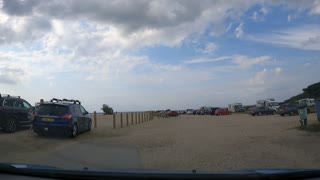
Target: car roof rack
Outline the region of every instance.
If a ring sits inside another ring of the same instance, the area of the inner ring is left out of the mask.
[[[82,103],[78,100],[77,100],[69,99],[71,100],[67,99],[60,99],[54,98],[49,101],[51,102],[56,102],[67,103],[80,104]]]
[[[8,97],[19,98],[20,100],[20,96],[12,96],[8,94],[1,94],[0,92],[0,98],[3,97]]]

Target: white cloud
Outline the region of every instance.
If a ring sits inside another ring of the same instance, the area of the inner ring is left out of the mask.
[[[108,101],[116,108],[124,110],[142,110],[168,106],[172,104],[178,104],[175,97],[183,95],[181,105],[199,105],[204,102],[210,103],[215,92],[222,92],[232,96],[240,96],[243,92],[235,93],[233,89],[241,89],[243,85],[234,85],[229,91],[225,87],[225,78],[233,83],[244,80],[249,84],[247,68],[257,66],[266,65],[271,57],[267,56],[252,57],[245,55],[236,55],[213,58],[204,55],[198,58],[189,60],[176,64],[168,60],[164,63],[156,62],[150,57],[139,54],[140,48],[157,47],[157,46],[178,47],[190,39],[198,42],[207,32],[215,37],[235,28],[234,33],[235,38],[245,38],[243,16],[252,7],[261,2],[251,1],[204,1],[200,3],[196,1],[100,1],[96,0],[88,1],[84,0],[48,1],[10,1],[4,1],[4,6],[0,10],[0,79],[1,87],[7,90],[11,87],[23,93],[24,87],[28,88],[37,83],[42,83],[43,87],[50,86],[62,86],[71,88],[62,90],[54,88],[48,88],[48,93],[33,88],[31,96],[38,100],[40,96],[50,97],[55,96],[61,96],[80,97],[91,104],[90,110],[97,110],[99,105]],[[273,70],[259,72],[249,81],[253,84],[265,83],[266,73],[274,76],[277,70],[272,67],[265,67]],[[209,43],[202,46],[201,52],[209,55],[217,49],[218,45],[214,43]],[[256,11],[258,20],[270,11],[266,7]],[[289,33],[290,38],[294,38],[295,34],[307,39],[303,31]],[[208,63],[226,61],[207,66],[200,66],[196,68],[192,64]],[[297,40],[287,42],[285,38],[280,38],[279,42],[294,44]],[[316,35],[309,38],[309,44],[317,41]],[[311,34],[307,27],[309,34],[318,35],[315,27]],[[226,101],[225,97],[221,96],[219,103]],[[320,47],[315,44],[306,47]],[[159,103],[158,107],[153,107],[155,102]],[[312,13],[318,13],[314,7]],[[87,91],[92,93],[87,97]],[[213,84],[212,80],[220,85]]]
[[[282,71],[282,68],[278,67],[274,69],[274,72],[276,76],[280,75]]]
[[[234,55],[233,58],[233,62],[239,66],[241,68],[248,68],[254,65],[262,64],[263,63],[269,60],[271,60],[271,58],[270,56],[266,56],[265,54],[265,56],[255,57],[252,58],[247,56],[241,55]]]
[[[312,64],[310,63],[305,63],[304,66],[306,67],[308,67]]]
[[[305,25],[283,30],[274,31],[273,33],[256,35],[248,36],[246,37],[250,40],[267,43],[276,45],[289,47],[294,48],[312,50],[320,50],[320,30],[319,32],[320,26],[318,25],[312,24],[310,25]]]
[[[207,54],[210,53],[214,52],[218,47],[215,43],[210,42],[208,43],[207,43],[203,49],[199,49],[196,51]]]
[[[250,78],[249,82],[250,82],[251,85],[255,85],[264,84],[267,76],[267,69],[263,69],[263,70],[256,73],[254,77]]]
[[[264,7],[263,6],[260,10],[260,11],[263,15],[267,15],[269,13],[268,9],[267,9]]]
[[[236,65],[237,66],[229,66],[232,67],[240,68],[244,69],[249,68],[255,65],[260,65],[269,61],[272,59],[271,57],[266,55],[262,56],[254,57],[250,57],[245,55],[235,54],[237,55],[227,56],[223,56],[215,58],[199,58],[183,61],[183,63],[188,64],[194,64],[207,63],[223,61],[229,61]]]
[[[313,14],[319,15],[320,13],[320,0],[314,0],[313,3],[313,5],[311,9],[310,13]]]
[[[243,36],[244,32],[243,31],[243,27],[244,23],[240,23],[238,27],[235,29],[234,33],[237,38],[241,38]]]
[[[193,64],[204,63],[215,62],[228,60],[232,58],[232,56],[223,56],[221,57],[209,59],[205,59],[199,58],[201,59],[195,59],[184,61],[183,62],[187,64]]]
[[[218,32],[225,28],[223,21],[227,18],[238,18],[245,13],[246,10],[257,2],[242,3],[237,1],[231,2],[218,2],[204,1],[200,3],[193,1],[171,1],[167,0],[161,1],[110,1],[106,2],[93,0],[89,2],[84,0],[78,0],[76,1],[69,0],[65,1],[53,1],[49,2],[39,1],[30,1],[23,3],[19,1],[4,1],[2,10],[0,11],[10,15],[10,20],[14,25],[5,28],[7,38],[14,39],[19,35],[12,30],[17,26],[28,34],[42,28],[38,34],[30,37],[26,35],[25,39],[41,37],[46,33],[50,33],[50,29],[42,29],[51,24],[42,20],[46,19],[50,20],[56,35],[63,31],[70,31],[64,27],[69,27],[68,23],[74,24],[72,22],[80,21],[88,23],[105,25],[114,30],[113,34],[115,38],[109,37],[115,39],[125,47],[137,47],[158,45],[159,44],[167,46],[176,46],[180,45],[182,41],[191,35],[203,33],[210,24],[214,24],[214,29]],[[67,26],[60,26],[54,21],[64,21]],[[26,20],[31,25],[23,25]]]
[[[253,20],[256,21],[257,21],[258,17],[257,18],[258,14],[256,11],[254,11],[252,17]]]
[[[54,80],[55,78],[56,77],[52,75],[47,78],[49,80]]]
[[[298,18],[298,17],[297,13],[293,14],[289,14],[287,17],[287,20],[289,23]]]
[[[289,14],[287,18],[287,21],[290,22],[291,22],[292,18],[290,14]]]

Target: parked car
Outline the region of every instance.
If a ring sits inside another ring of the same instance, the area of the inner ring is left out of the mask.
[[[292,104],[284,104],[280,105],[280,106],[278,110],[278,114],[282,116],[286,115],[287,114],[291,116],[294,115],[298,115],[298,110],[296,105]]]
[[[197,115],[201,115],[202,108],[198,109],[197,109],[195,114]]]
[[[33,131],[39,135],[43,135],[47,133],[54,133],[61,132],[71,137],[76,137],[79,133],[91,130],[92,121],[88,114],[88,113],[78,100],[72,100],[62,99],[64,100],[57,99],[53,99],[49,102],[45,102],[40,105],[37,110],[34,116],[33,127]]]
[[[249,109],[249,114],[253,116],[257,115],[261,116],[259,115],[267,115],[276,114],[276,111],[273,109],[266,107],[262,106],[260,107],[256,107]]]
[[[19,127],[25,125],[31,125],[31,121],[28,117],[28,113],[30,109],[32,107],[29,102],[23,99],[19,96],[1,95],[0,93],[0,126],[4,132],[9,133],[14,133],[17,129]]]
[[[186,111],[185,110],[181,110],[180,109],[179,114],[186,114]]]
[[[220,109],[216,109],[215,114],[216,115],[230,115],[232,112],[225,108],[218,108]]]
[[[203,107],[200,114],[203,115],[210,115],[212,111],[211,108],[212,107]]]
[[[186,111],[187,116],[188,115],[192,115],[194,111],[195,110],[189,109]]]
[[[168,116],[172,116],[177,117],[179,115],[177,111],[169,111],[168,114]]]
[[[193,115],[196,115],[198,111],[199,110],[193,110]]]
[[[218,107],[211,107],[211,115],[215,115],[215,111],[220,108]]]

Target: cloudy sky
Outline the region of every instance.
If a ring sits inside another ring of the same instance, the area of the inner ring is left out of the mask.
[[[179,1],[165,0],[119,0],[115,1],[77,0],[48,1],[42,0],[0,0],[0,93],[16,95],[20,95],[33,104],[41,98],[47,100],[53,97],[80,99],[89,111],[100,110],[102,104],[107,103],[117,111],[155,110],[169,108],[174,109],[197,108],[204,105],[211,106],[227,106],[228,103],[239,102],[246,104],[254,104],[257,99],[272,97],[282,101],[301,92],[303,88],[312,83],[319,82],[320,68],[320,0],[302,1],[237,1],[209,1],[183,0]]]

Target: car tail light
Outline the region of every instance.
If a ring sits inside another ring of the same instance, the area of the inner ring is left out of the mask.
[[[68,120],[71,119],[72,116],[70,114],[66,114],[60,117],[63,119],[64,119]]]
[[[39,116],[38,113],[33,113],[35,114],[32,116],[37,117]]]

